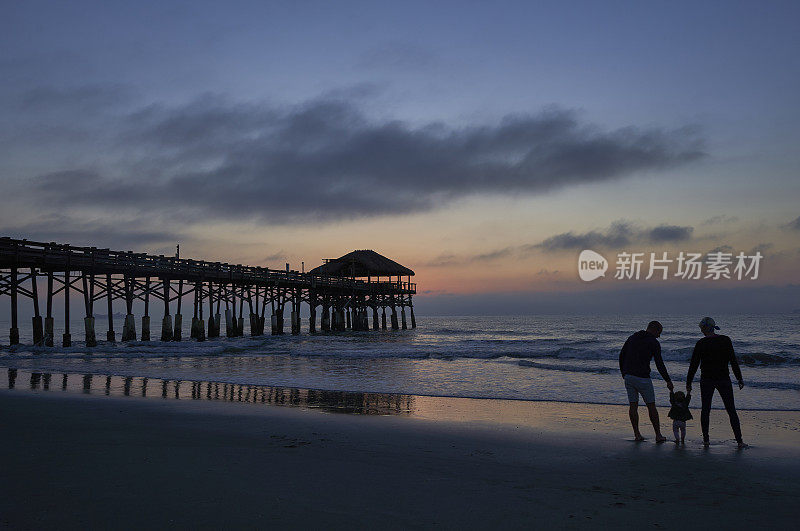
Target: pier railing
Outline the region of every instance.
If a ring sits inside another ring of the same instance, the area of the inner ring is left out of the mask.
[[[0,242],[0,267],[37,268],[43,271],[91,271],[98,274],[132,274],[138,277],[146,276],[189,281],[223,281],[266,285],[281,282],[288,286],[299,285],[306,287],[331,287],[361,291],[386,290],[411,294],[416,294],[416,283],[402,281],[366,281],[358,279],[317,275],[290,270],[271,269],[262,267],[172,257],[125,251],[115,251],[107,248],[81,247],[64,244],[39,242],[1,237]]]

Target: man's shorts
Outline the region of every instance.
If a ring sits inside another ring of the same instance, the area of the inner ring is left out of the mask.
[[[641,394],[643,400],[646,404],[655,403],[655,395],[652,380],[649,378],[638,377],[633,375],[627,374],[624,379],[629,401],[629,403],[633,403],[638,404],[638,395]]]

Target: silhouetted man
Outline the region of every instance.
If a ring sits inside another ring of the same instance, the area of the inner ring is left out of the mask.
[[[655,394],[650,374],[650,360],[654,359],[659,372],[667,384],[668,390],[673,391],[673,385],[662,359],[659,338],[664,327],[657,321],[651,321],[648,325],[646,330],[641,330],[628,337],[620,353],[620,370],[624,379],[630,405],[629,414],[636,441],[643,441],[644,439],[639,430],[638,397],[640,394],[648,409],[649,417],[655,431],[657,444],[667,440],[661,433],[659,417],[655,404]]]

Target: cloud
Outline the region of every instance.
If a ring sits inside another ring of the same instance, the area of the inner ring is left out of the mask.
[[[799,217],[788,223],[782,226],[784,228],[790,230],[800,231],[800,215]]]
[[[757,253],[761,253],[762,255],[766,255],[770,249],[774,248],[774,244],[767,242],[758,244],[751,249],[747,254],[751,257]]]
[[[64,215],[45,215],[33,222],[1,227],[3,235],[16,238],[25,238],[33,241],[67,243],[77,246],[90,246],[110,248],[116,250],[130,250],[146,248],[151,249],[155,246],[167,247],[174,250],[174,244],[189,239],[186,235],[179,232],[164,230],[154,226],[149,219],[119,219],[110,224],[100,219],[79,219]]]
[[[641,227],[629,221],[620,220],[613,223],[605,230],[595,230],[582,233],[571,231],[552,236],[538,243],[513,246],[471,255],[463,255],[443,254],[424,265],[432,267],[444,267],[498,259],[510,256],[525,257],[536,251],[555,252],[599,248],[619,249],[633,244],[664,243],[680,242],[690,240],[694,231],[694,227],[662,224],[655,227]]]
[[[714,216],[703,221],[702,225],[727,224],[735,223],[735,222],[739,221],[739,217],[735,216],[729,216],[725,214]]]
[[[281,248],[281,250],[277,252],[264,257],[263,262],[274,262],[278,261],[285,260],[286,256],[286,254]]]
[[[505,248],[485,253],[478,254],[470,257],[470,262],[476,262],[489,261],[507,257],[515,252],[515,247],[507,247]]]
[[[549,252],[598,248],[620,248],[636,243],[669,243],[689,240],[693,234],[694,228],[690,226],[662,225],[650,228],[644,228],[638,227],[632,223],[623,220],[615,222],[606,230],[596,230],[583,233],[577,233],[572,231],[552,236],[531,247]]]
[[[505,248],[495,250],[482,253],[468,255],[442,254],[422,265],[430,267],[446,267],[471,263],[482,262],[486,262],[503,258],[516,254],[519,250],[519,247],[510,246]]]
[[[726,244],[724,245],[718,246],[710,250],[706,254],[707,257],[710,254],[720,253],[731,254],[734,252],[734,248],[731,246]]]
[[[661,225],[650,230],[648,234],[649,241],[654,243],[671,242],[685,241],[691,238],[694,228],[689,226]]]
[[[702,140],[695,129],[624,128],[610,131],[582,122],[576,112],[552,107],[537,114],[511,114],[498,123],[455,128],[438,122],[416,127],[400,121],[371,121],[352,100],[328,97],[285,108],[256,102],[233,102],[224,97],[209,95],[183,106],[149,105],[116,120],[107,135],[115,135],[118,161],[101,167],[87,154],[93,165],[73,166],[35,178],[32,193],[46,201],[57,201],[77,206],[104,207],[113,212],[173,212],[188,221],[217,219],[305,223],[373,216],[400,215],[434,209],[462,197],[481,194],[506,195],[533,195],[580,184],[606,182],[638,174],[682,166],[703,157]]]

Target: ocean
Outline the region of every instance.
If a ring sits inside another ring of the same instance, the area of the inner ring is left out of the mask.
[[[417,330],[310,334],[274,336],[222,338],[201,342],[185,339],[181,342],[165,343],[158,341],[105,344],[89,349],[82,345],[82,320],[72,324],[73,348],[41,348],[23,344],[10,348],[5,337],[0,350],[0,366],[38,372],[143,377],[180,381],[207,381],[264,386],[353,392],[614,404],[628,403],[617,362],[620,348],[629,334],[643,328],[653,316],[553,316],[471,316],[467,317],[419,316]],[[743,371],[746,387],[735,394],[739,409],[778,410],[800,410],[800,314],[714,316],[723,333],[731,336]],[[665,327],[661,339],[664,360],[677,388],[682,389],[693,347],[699,337],[698,316],[658,316]],[[668,391],[651,363],[659,406],[668,405]],[[30,323],[21,323],[21,342],[31,343]],[[104,337],[104,321],[98,317],[96,327],[98,339]],[[160,320],[154,317],[151,334],[160,336]],[[61,332],[57,321],[55,341],[59,344]],[[4,333],[9,323],[0,321]],[[722,407],[718,396],[713,406]],[[699,395],[691,405],[699,406]]]

